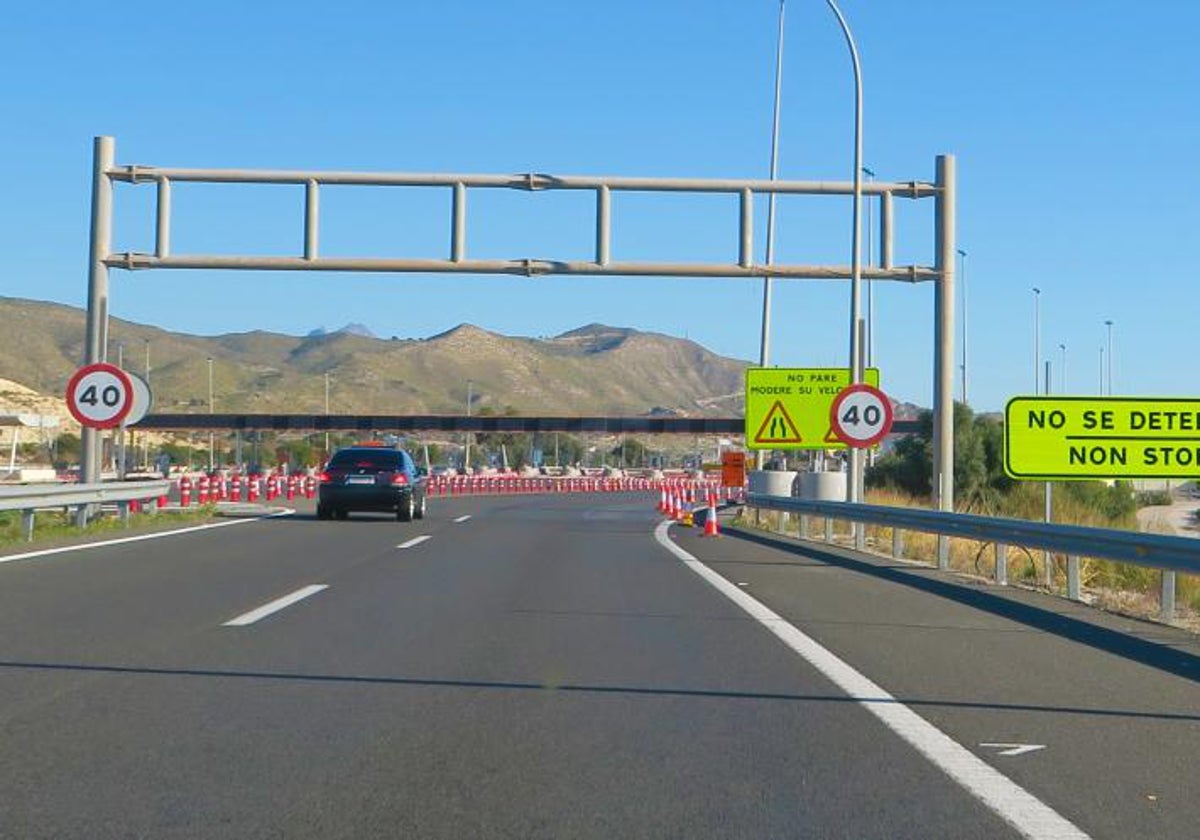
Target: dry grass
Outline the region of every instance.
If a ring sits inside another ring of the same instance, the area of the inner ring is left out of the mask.
[[[11,549],[19,547],[34,547],[74,540],[80,537],[112,532],[133,533],[155,530],[208,521],[213,518],[213,508],[209,505],[184,512],[132,514],[127,528],[116,514],[106,513],[92,519],[85,528],[79,528],[74,524],[73,517],[58,510],[38,511],[35,518],[35,527],[32,541],[27,541],[22,537],[20,512],[11,511],[0,512],[0,549]]]
[[[1084,601],[1105,610],[1146,619],[1158,619],[1161,573],[1153,569],[1086,557],[1080,563],[1081,589]],[[1009,545],[1007,558],[1009,583],[1065,596],[1067,585],[1067,556]],[[995,579],[995,545],[973,540],[949,538],[949,568],[956,573],[989,580]],[[1109,520],[1097,509],[1076,504],[1068,497],[1055,499],[1055,522],[1136,531],[1136,518],[1132,516]],[[1176,583],[1177,615],[1175,625],[1200,633],[1200,576],[1179,574]],[[800,537],[801,518],[780,512],[747,510],[739,522],[747,526]],[[902,534],[902,558],[933,565],[937,559],[937,536],[908,530]],[[930,502],[890,490],[868,490],[866,502],[877,505],[928,508]],[[868,552],[892,556],[893,528],[868,524],[866,534]],[[991,514],[1040,521],[1042,513],[1040,494],[1035,508],[1027,495],[1015,498],[1014,510]],[[850,546],[852,539],[849,522],[833,522],[833,543]],[[824,538],[824,519],[810,516],[808,538],[818,541]]]

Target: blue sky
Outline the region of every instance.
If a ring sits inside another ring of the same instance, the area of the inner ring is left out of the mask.
[[[214,3],[27,4],[7,10],[0,66],[1,161],[0,244],[6,256],[0,294],[83,305],[85,298],[91,138],[115,135],[118,162],[177,166],[738,177],[767,174],[777,2],[658,2]],[[1102,0],[842,2],[862,54],[865,83],[865,161],[882,179],[932,180],[936,154],[956,154],[959,172],[959,245],[969,252],[970,402],[990,411],[1033,387],[1033,286],[1041,288],[1042,346],[1061,391],[1062,344],[1066,345],[1066,390],[1094,395],[1107,318],[1113,320],[1115,394],[1195,395],[1195,242],[1200,241],[1200,66],[1193,55],[1200,3],[1168,0],[1149,6]],[[687,336],[724,355],[758,357],[761,281],[114,271],[113,315],[201,335],[264,329],[292,333],[362,321],[379,335],[427,336],[465,321],[508,334],[551,335],[594,321]],[[846,181],[852,166],[852,76],[842,36],[823,0],[788,0],[780,177]],[[299,249],[301,201],[296,189],[182,186],[175,193],[175,252],[294,253]],[[585,258],[592,238],[591,201],[581,194],[472,193],[471,256]],[[412,256],[444,254],[447,197],[328,191],[322,196],[323,253]],[[614,201],[614,258],[733,260],[737,208],[724,198],[659,201],[621,197]],[[890,395],[928,405],[932,397],[932,285],[881,284],[876,291],[876,359]],[[776,284],[772,361],[782,366],[845,365],[849,289],[846,283],[795,281]],[[777,255],[779,261],[848,263],[850,202],[826,198],[780,202]],[[118,188],[115,249],[151,249],[152,190]],[[902,203],[897,261],[932,263],[931,204]]]

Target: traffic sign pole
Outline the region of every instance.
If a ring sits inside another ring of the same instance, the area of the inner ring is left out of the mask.
[[[92,210],[89,254],[88,301],[84,365],[105,362],[107,345],[109,284],[108,268],[104,261],[111,248],[113,186],[108,171],[115,166],[115,140],[108,136],[99,136],[94,139]],[[101,475],[101,434],[99,430],[85,426],[81,430],[82,453],[81,457],[82,479],[85,483],[98,483]]]

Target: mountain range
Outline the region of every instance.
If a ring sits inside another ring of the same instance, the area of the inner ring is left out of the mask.
[[[726,416],[742,414],[744,369],[749,363],[717,355],[690,340],[594,323],[551,338],[510,337],[465,324],[427,338],[376,338],[359,324],[329,332],[322,328],[301,337],[261,331],[206,337],[173,332],[112,318],[109,327],[109,361],[122,360],[128,371],[144,373],[148,350],[151,384],[157,412],[203,412],[208,410],[208,359],[212,359],[213,408],[216,412],[323,413],[328,374],[330,413],[463,414],[470,389],[473,413],[485,410],[557,415],[631,415],[672,413],[687,416]],[[59,304],[0,297],[0,377],[49,395],[62,396],[69,376],[82,363],[86,315],[81,309]]]

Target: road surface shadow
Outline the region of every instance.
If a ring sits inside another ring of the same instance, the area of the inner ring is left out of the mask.
[[[1016,600],[1022,591],[1010,589],[1001,590],[1004,594],[973,588],[956,581],[942,579],[939,570],[919,565],[895,565],[883,557],[876,563],[814,545],[800,545],[739,530],[725,530],[726,536],[789,553],[801,558],[860,573],[918,590],[1020,623],[1200,683],[1200,656],[1172,645],[1178,640],[1156,641],[1067,615],[1057,611]],[[1167,627],[1144,622],[1146,632],[1183,633]],[[1063,607],[1090,609],[1084,606],[1059,599]],[[1102,619],[1106,614],[1096,610],[1096,619]]]
[[[856,699],[845,695],[811,694],[693,689],[653,686],[574,684],[545,684],[533,682],[419,678],[388,676],[317,674],[261,671],[114,665],[104,664],[0,661],[0,670],[84,673],[120,676],[208,678],[294,683],[334,684],[511,691],[574,694],[690,698],[813,703],[844,703],[870,705],[903,705],[912,708],[922,707],[1031,712],[1099,717],[1189,722],[1200,722],[1200,714],[1060,706],[943,700],[917,697],[888,697]]]

